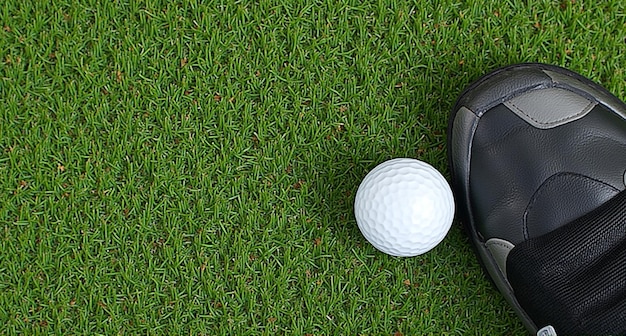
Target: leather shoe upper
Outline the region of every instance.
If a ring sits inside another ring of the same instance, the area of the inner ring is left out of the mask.
[[[626,108],[623,103],[599,86],[584,78],[559,67],[536,64],[528,64],[502,69],[479,81],[463,93],[455,108],[450,131],[449,147],[454,183],[459,202],[471,224],[484,241],[494,237],[515,245],[530,238],[545,234],[600,206],[625,188],[626,156]]]

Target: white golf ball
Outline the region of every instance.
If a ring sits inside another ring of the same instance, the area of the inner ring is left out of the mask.
[[[455,210],[453,195],[449,185],[443,176],[429,164],[415,159],[397,158],[382,163],[369,172],[361,183],[356,194],[354,207],[355,215],[359,229],[366,239],[377,249],[392,256],[411,257],[428,252],[442,241],[451,227]]]

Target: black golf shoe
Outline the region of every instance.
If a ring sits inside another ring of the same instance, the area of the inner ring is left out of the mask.
[[[448,154],[460,219],[464,224],[486,271],[532,333],[540,335],[579,335],[626,334],[626,131],[626,105],[599,85],[575,73],[559,67],[541,64],[520,64],[499,69],[479,79],[462,93],[451,114],[448,135]]]

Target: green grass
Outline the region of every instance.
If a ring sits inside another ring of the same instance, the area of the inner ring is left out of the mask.
[[[456,225],[442,244],[428,254],[413,258],[395,258],[378,253],[359,233],[351,208],[355,191],[368,170],[391,157],[415,157],[433,164],[448,176],[445,150],[447,115],[460,91],[477,77],[497,67],[517,62],[536,61],[566,66],[601,83],[618,96],[626,99],[626,10],[624,1],[465,1],[218,1],[198,2],[158,1],[62,1],[8,0],[0,4],[0,334],[99,334],[314,335],[525,334],[521,323],[484,276],[461,230]]]

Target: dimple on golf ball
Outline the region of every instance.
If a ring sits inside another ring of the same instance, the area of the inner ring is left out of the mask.
[[[377,249],[392,256],[411,257],[428,252],[442,241],[451,227],[454,215],[454,199],[449,185],[443,176],[429,164],[415,159],[405,158],[397,158],[382,163],[369,172],[361,183],[356,194],[354,208],[357,224],[364,237]]]

